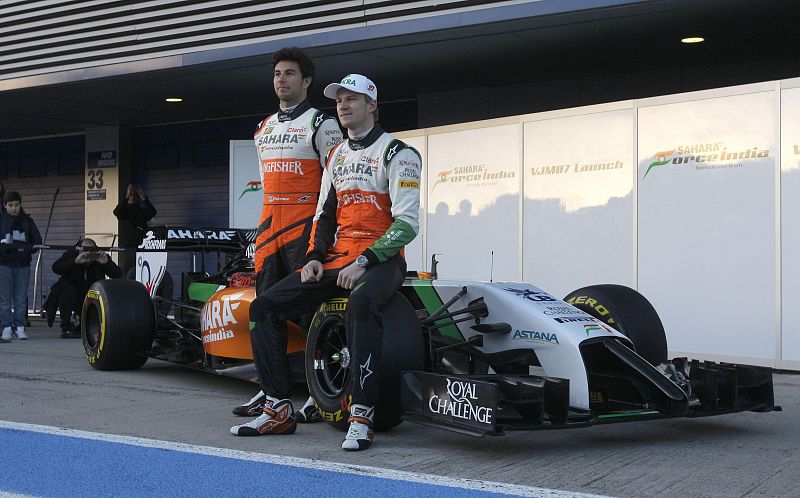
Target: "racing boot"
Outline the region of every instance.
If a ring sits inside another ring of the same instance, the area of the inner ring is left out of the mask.
[[[232,412],[237,416],[248,417],[255,417],[262,413],[265,405],[266,397],[263,391],[259,391],[255,396],[248,401],[234,408]]]
[[[352,451],[364,450],[370,447],[373,437],[373,426],[374,408],[362,405],[353,404],[351,408],[351,414],[348,420],[350,425],[345,438],[341,446],[343,450]]]
[[[310,396],[301,409],[296,412],[295,413],[298,423],[313,423],[320,422],[322,419],[319,411],[317,408],[313,398]]]
[[[255,436],[277,434],[291,434],[295,432],[297,424],[293,407],[291,401],[287,399],[280,400],[267,396],[262,414],[250,422],[244,424],[231,427],[230,432],[235,435],[244,436]]]

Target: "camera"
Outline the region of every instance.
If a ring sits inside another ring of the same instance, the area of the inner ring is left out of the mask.
[[[98,257],[98,252],[94,251],[92,251],[87,253],[88,258],[89,262],[92,262],[97,261]]]

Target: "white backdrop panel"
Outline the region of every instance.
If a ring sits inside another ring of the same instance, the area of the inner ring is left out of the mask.
[[[560,297],[581,286],[600,283],[616,283],[633,287],[633,183],[634,179],[633,110],[620,110],[524,123],[524,231],[523,280],[531,282]]]
[[[441,278],[462,278],[488,281],[492,274],[495,281],[519,279],[519,211],[520,125],[515,124],[429,135],[428,140],[428,197],[427,254],[440,253],[439,274]],[[494,252],[492,272],[492,250]]]
[[[776,130],[773,92],[764,92],[640,108],[638,118],[638,263],[639,289],[653,304],[662,317],[671,351],[765,358],[774,358],[776,329],[775,220]]]
[[[800,329],[794,325],[800,322],[800,260],[798,256],[800,252],[800,199],[800,87],[781,91],[781,146],[782,150],[781,169],[781,244],[782,266],[782,359],[787,360],[800,361]]]
[[[236,140],[230,142],[229,223],[230,227],[241,228],[257,228],[261,212],[263,196],[261,186],[258,157],[254,143],[249,140]]]

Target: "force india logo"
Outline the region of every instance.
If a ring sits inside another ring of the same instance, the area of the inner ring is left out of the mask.
[[[497,180],[515,178],[516,171],[492,171],[483,163],[478,165],[461,166],[445,171],[438,172],[438,179],[433,183],[432,191],[440,184],[460,183],[478,186],[487,184],[483,182],[496,183]]]
[[[262,190],[262,185],[260,181],[249,181],[246,185],[239,197],[240,201],[244,195],[251,192],[257,192]]]
[[[769,157],[770,151],[756,147],[735,151],[729,151],[726,142],[722,142],[682,145],[672,149],[655,153],[646,169],[642,179],[646,178],[651,171],[657,168],[657,172],[665,167],[678,166],[694,166],[695,171],[708,170],[738,168],[743,166],[742,161]]]
[[[428,407],[432,413],[449,416],[460,419],[486,424],[492,424],[493,409],[489,407],[481,406],[477,403],[477,399],[476,393],[477,387],[475,383],[447,378],[447,392],[448,398],[441,397],[435,393],[429,398]]]

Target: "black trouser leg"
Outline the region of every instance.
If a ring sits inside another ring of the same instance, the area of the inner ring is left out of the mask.
[[[376,382],[376,373],[380,367],[383,333],[383,309],[401,286],[406,272],[405,260],[397,256],[367,270],[351,293],[348,305],[347,318],[348,339],[352,358],[350,367],[353,384],[352,403],[361,405],[374,406],[378,398],[379,382]]]
[[[290,393],[287,348],[287,331],[286,320],[312,311],[336,292],[337,272],[325,272],[320,282],[301,283],[299,272],[294,272],[266,290],[250,304],[250,319],[255,323],[255,327],[251,332],[251,343],[262,391],[269,396],[281,399],[288,398]]]
[[[60,314],[60,325],[62,330],[71,329],[71,313],[79,314],[82,295],[79,295],[79,292],[75,285],[67,285],[60,291],[58,298],[58,307]]]
[[[256,275],[256,296],[261,296],[274,285],[303,265],[308,244],[308,233],[304,233],[301,237],[280,247],[273,253],[265,257],[261,269]],[[259,331],[253,330],[250,336],[256,369],[260,384],[264,385],[261,379],[261,373],[263,369],[260,364],[262,356],[256,353],[257,349],[263,354],[262,345],[254,343],[254,337],[265,333],[260,329],[265,326],[256,322],[256,327]],[[283,331],[283,350],[286,350],[286,324],[284,320],[273,325]],[[284,358],[286,369],[288,369],[288,358]],[[307,231],[310,232],[310,222]],[[300,324],[302,327],[307,324]]]
[[[122,278],[128,278],[128,274],[131,269],[135,269],[134,270],[133,276],[130,278],[135,279],[136,257],[136,252],[137,248],[135,247],[126,247],[125,250],[118,253],[118,258],[119,266],[122,272]]]

